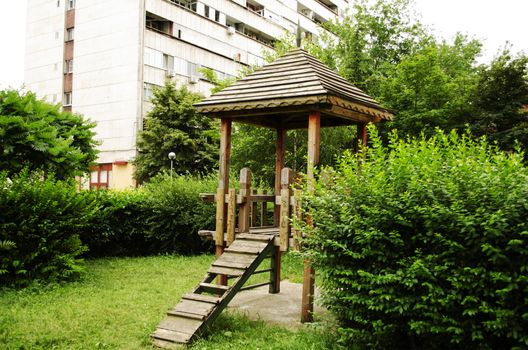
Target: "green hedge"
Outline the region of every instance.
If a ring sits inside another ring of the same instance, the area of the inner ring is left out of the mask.
[[[80,233],[82,242],[88,246],[87,256],[146,255],[166,253],[192,254],[206,251],[212,246],[201,241],[197,233],[199,229],[213,229],[215,220],[215,210],[214,205],[202,202],[198,193],[209,192],[214,192],[216,181],[211,177],[200,178],[185,176],[175,176],[161,175],[151,180],[144,188],[126,191],[86,191],[81,194],[97,202],[98,210],[89,227]]]
[[[6,173],[0,174],[0,285],[23,285],[32,280],[42,280],[53,281],[67,279],[77,276],[82,269],[82,259],[78,258],[85,249],[79,238],[78,233],[92,218],[96,209],[95,204],[76,194],[75,187],[72,182],[57,181],[51,177],[44,178],[42,173],[29,174],[26,170],[8,180]]]
[[[394,349],[444,349],[448,348],[493,349],[527,348],[528,343],[528,170],[520,153],[503,154],[483,140],[472,141],[469,136],[447,135],[439,132],[429,140],[401,140],[394,134],[390,136],[388,148],[384,146],[372,128],[373,141],[358,169],[358,158],[351,153],[345,154],[336,170],[327,169],[316,185],[315,196],[309,196],[309,208],[315,227],[303,227],[312,234],[305,242],[307,255],[314,263],[321,278],[325,305],[335,312],[341,322],[343,340],[365,348]]]
[[[82,269],[82,257],[155,255],[165,253],[194,254],[209,250],[213,245],[201,241],[196,232],[200,229],[213,229],[215,220],[215,205],[202,202],[198,194],[202,192],[213,192],[217,182],[212,177],[200,178],[181,176],[170,177],[163,175],[156,178],[144,188],[126,191],[84,191],[78,194],[73,183],[46,178],[41,174],[32,174],[25,171],[9,180],[5,173],[0,175],[0,285],[24,285],[33,280],[57,281],[76,276]]]

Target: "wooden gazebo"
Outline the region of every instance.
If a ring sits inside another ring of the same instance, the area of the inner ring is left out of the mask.
[[[313,179],[315,166],[319,163],[320,127],[348,125],[357,125],[358,142],[367,143],[366,124],[393,119],[392,113],[380,106],[377,102],[302,49],[294,49],[278,59],[195,105],[200,112],[207,116],[220,119],[220,154],[218,191],[213,197],[217,205],[216,216],[216,230],[213,234],[216,246],[217,259],[202,282],[172,310],[168,312],[168,318],[162,321],[152,336],[156,345],[166,347],[174,343],[187,343],[197,334],[202,333],[242,287],[252,274],[270,271],[270,293],[280,292],[280,264],[281,252],[287,251],[291,245],[297,246],[289,226],[291,214],[296,212],[295,199],[291,197],[292,171],[284,167],[286,134],[287,130],[308,128],[308,151],[307,180]],[[275,176],[275,194],[255,195],[251,190],[250,180],[251,172],[246,168],[241,171],[240,188],[238,193],[229,187],[229,173],[232,121],[270,128],[277,130]],[[305,260],[301,320],[305,322],[312,320],[314,285],[314,272],[309,262]],[[253,204],[270,201],[275,204],[273,224],[266,227],[255,228],[251,226],[250,212]],[[256,271],[257,266],[267,257],[271,257],[271,269]],[[238,225],[234,222],[238,208]],[[235,280],[228,286],[228,278]]]

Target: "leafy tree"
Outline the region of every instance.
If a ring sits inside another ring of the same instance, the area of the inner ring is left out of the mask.
[[[97,154],[93,128],[95,124],[86,120],[80,115],[67,112],[61,112],[59,106],[50,104],[38,99],[35,94],[31,92],[23,93],[18,90],[0,90],[0,170],[5,171],[10,175],[20,172],[24,168],[31,170],[37,169],[54,172],[58,178],[67,178],[87,172],[91,163],[95,161]]]
[[[380,94],[379,99],[388,107],[397,111],[397,118],[386,126],[390,129],[396,128],[403,134],[418,136],[422,131],[429,135],[434,132],[435,127],[440,127],[446,130],[457,128],[463,128],[465,123],[474,110],[474,106],[471,102],[477,88],[478,72],[475,62],[481,48],[481,43],[476,40],[471,40],[459,34],[452,44],[445,42],[438,43],[434,42],[428,44],[417,50],[414,54],[403,57],[399,63],[394,66],[393,74],[380,82]]]
[[[154,90],[153,107],[144,119],[144,130],[139,133],[137,141],[138,153],[134,163],[136,167],[135,176],[140,182],[146,181],[163,170],[169,169],[170,162],[167,156],[169,152],[174,152],[176,156],[174,162],[174,171],[179,174],[206,172],[215,167],[217,160],[218,144],[218,133],[212,120],[197,113],[193,105],[202,99],[200,95],[189,91],[186,87],[176,88],[174,81],[167,80],[163,87]]]
[[[490,66],[480,72],[474,100],[477,111],[470,121],[474,132],[479,135],[487,135],[491,140],[496,141],[503,149],[512,150],[517,140],[525,150],[528,146],[528,56],[522,54],[514,58],[507,48],[501,55],[494,59]]]
[[[380,82],[392,72],[392,66],[399,63],[402,58],[414,52],[423,43],[433,39],[426,33],[420,22],[415,19],[410,0],[378,0],[374,2],[362,0],[353,5],[351,13],[341,20],[327,22],[326,27],[332,34],[321,32],[321,43],[316,43],[307,46],[309,51],[332,68],[337,69],[339,73],[353,84],[374,96],[379,95]]]

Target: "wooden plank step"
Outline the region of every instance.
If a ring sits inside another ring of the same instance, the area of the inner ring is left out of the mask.
[[[188,342],[186,343],[178,343],[155,338],[153,336],[152,341],[152,342],[154,346],[159,348],[176,350],[179,349],[186,349]]]
[[[246,270],[233,268],[213,266],[208,269],[208,273],[213,273],[221,275],[234,276],[238,277],[242,275],[245,271]]]
[[[252,234],[274,235],[278,235],[279,231],[279,227],[263,228],[258,227],[254,227],[249,229],[249,233]]]
[[[246,269],[249,267],[250,263],[243,263],[224,260],[220,258],[219,260],[218,260],[213,263],[213,266],[218,267],[232,268],[241,269]]]
[[[239,246],[231,245],[231,246],[227,248],[224,250],[225,252],[236,253],[241,253],[251,255],[257,255],[261,253],[259,252],[262,252],[264,248],[259,248],[243,246]]]
[[[264,248],[268,245],[269,241],[270,240],[264,241],[248,240],[240,239],[242,240],[237,240],[233,241],[229,247],[238,246],[250,247],[255,248]]]
[[[265,242],[269,242],[272,238],[273,240],[273,235],[265,235],[246,233],[241,233],[236,236],[236,239],[260,241]]]
[[[194,334],[197,329],[202,325],[203,321],[177,316],[168,316],[160,322],[157,328],[191,335]]]
[[[155,340],[161,340],[161,345],[165,342],[170,342],[166,345],[170,345],[176,343],[184,344],[188,343],[192,336],[192,334],[189,334],[171,330],[161,328],[157,328],[151,335]],[[165,346],[154,344],[161,347],[166,348]]]
[[[230,287],[229,286],[225,286],[208,283],[200,283],[199,288],[206,292],[220,294],[222,294],[227,291]]]
[[[223,251],[225,252],[215,261],[215,263],[219,261],[226,262],[232,262],[244,264],[250,264],[254,262],[255,258],[255,256],[245,254],[235,253],[237,252],[232,253]]]
[[[169,310],[167,313],[168,316],[176,316],[180,317],[193,319],[197,320],[202,321],[204,320],[206,316],[202,315],[195,314],[178,311],[176,311],[173,309],[174,310]]]
[[[192,300],[206,302],[214,304],[216,304],[219,302],[219,298],[214,296],[199,294],[192,293],[188,293],[188,294],[183,295],[182,299]]]
[[[211,312],[215,305],[207,302],[192,300],[182,299],[175,307],[175,308],[169,311],[173,311],[187,313],[204,316],[207,316]]]

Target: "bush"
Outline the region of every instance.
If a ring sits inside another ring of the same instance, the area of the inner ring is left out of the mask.
[[[146,220],[148,228],[147,237],[152,243],[152,249],[158,252],[175,252],[183,254],[188,254],[202,252],[210,248],[212,244],[206,244],[198,237],[198,230],[203,229],[213,230],[215,226],[215,218],[216,212],[215,205],[210,203],[204,203],[199,196],[200,193],[216,193],[217,178],[212,176],[202,178],[187,176],[174,176],[174,179],[166,174],[156,177],[145,187],[146,199],[145,204],[150,211]]]
[[[82,269],[82,261],[79,257],[84,250],[77,232],[82,229],[90,220],[94,210],[94,204],[76,195],[74,183],[57,181],[51,177],[43,178],[42,173],[30,174],[26,170],[8,180],[6,173],[0,173],[0,285],[24,285],[33,280],[59,281],[77,276]]]
[[[308,197],[308,208],[316,227],[303,227],[308,233],[306,255],[312,260],[321,277],[325,304],[334,311],[342,324],[341,334],[344,340],[369,348],[467,348],[498,349],[523,348],[528,347],[528,200],[528,169],[523,165],[521,153],[503,154],[484,140],[473,141],[466,135],[436,133],[433,138],[403,141],[392,133],[388,147],[383,146],[372,128],[373,141],[359,167],[358,158],[350,153],[345,154],[336,170],[326,169],[327,174],[315,185],[315,195]]]
[[[128,191],[85,191],[82,195],[97,202],[98,209],[89,226],[81,234],[81,239],[89,248],[87,255],[92,257],[99,256],[117,256],[121,255],[136,256],[166,253],[192,254],[207,251],[211,245],[202,242],[197,233],[199,229],[213,229],[215,221],[215,209],[214,205],[202,202],[198,193],[207,192],[214,192],[216,185],[216,180],[211,177],[202,178],[178,175],[173,178],[167,175],[162,175],[152,179],[144,188]]]
[[[147,255],[155,253],[149,247],[149,243],[146,234],[148,227],[146,221],[146,217],[150,211],[145,202],[145,193],[141,190],[130,190],[122,191],[103,190],[99,191],[84,191],[79,194],[89,200],[96,203],[97,209],[89,224],[80,234],[82,242],[88,247],[85,256],[93,257],[110,256],[136,256]]]

